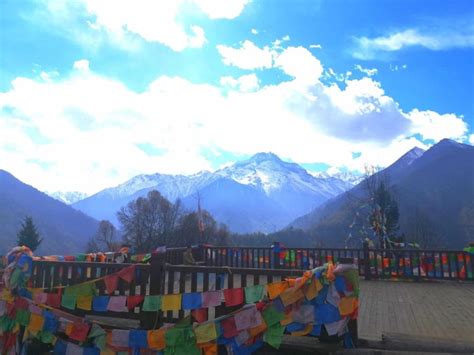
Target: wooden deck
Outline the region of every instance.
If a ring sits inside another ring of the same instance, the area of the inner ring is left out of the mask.
[[[358,322],[358,330],[360,339],[381,340],[383,334],[394,333],[405,334],[410,336],[431,337],[439,339],[474,342],[474,283],[463,283],[452,281],[428,282],[409,282],[379,281],[361,281],[361,304]]]

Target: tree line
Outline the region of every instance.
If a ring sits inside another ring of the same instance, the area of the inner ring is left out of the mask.
[[[160,191],[152,190],[144,197],[140,197],[130,202],[116,213],[120,226],[118,231],[111,222],[104,220],[100,222],[97,232],[89,241],[87,245],[87,251],[92,252],[108,250],[117,250],[120,244],[130,245],[136,253],[147,253],[161,246],[175,247],[207,243],[218,245],[225,245],[229,243],[230,234],[228,228],[223,224],[218,223],[208,211],[186,211],[179,199],[173,203],[161,195]]]

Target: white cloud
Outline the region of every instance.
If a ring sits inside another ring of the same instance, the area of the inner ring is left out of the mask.
[[[79,60],[73,63],[73,68],[79,70],[89,70],[89,61],[84,59],[83,60]]]
[[[221,86],[232,88],[230,89],[237,89],[242,92],[251,92],[257,90],[259,87],[259,80],[255,73],[251,73],[253,74],[243,75],[236,79],[230,76],[225,76],[220,79]]]
[[[461,138],[466,134],[468,129],[467,124],[462,118],[457,116],[454,114],[440,114],[436,112],[428,110],[426,111],[419,111],[418,109],[414,109],[406,115],[413,122],[412,129],[413,133],[418,133],[425,139],[430,139],[438,141],[444,138],[449,138],[456,139]]]
[[[378,69],[374,68],[370,69],[366,68],[363,68],[361,65],[357,64],[353,67],[355,67],[355,69],[367,75],[368,76],[373,76],[377,74],[378,73]]]
[[[315,49],[322,49],[322,46],[319,44],[312,44],[308,47],[310,48]]]
[[[469,136],[469,140],[468,140],[471,145],[474,145],[474,134],[472,134]]]
[[[254,28],[252,28],[251,31],[252,34],[257,35],[258,34],[258,30]]]
[[[204,29],[192,23],[188,23],[186,13],[196,11],[204,12],[210,19],[233,19],[240,15],[250,0],[180,0],[166,1],[144,0],[79,0],[75,1],[53,0],[41,0],[41,5],[33,16],[29,16],[28,20],[39,22],[42,26],[52,26],[58,28],[58,34],[74,39],[89,49],[97,48],[106,42],[117,45],[123,49],[132,50],[139,47],[139,39],[149,42],[160,43],[169,47],[175,51],[181,51],[187,48],[198,48],[203,46],[206,42]]]
[[[399,65],[395,65],[391,63],[390,63],[389,67],[390,71],[399,71],[407,69],[408,65],[406,64]]]
[[[311,54],[306,48],[299,46],[301,47],[288,47],[280,54],[275,58],[275,67],[279,68],[285,73],[301,82],[306,82],[310,84],[316,83],[319,79],[323,71],[323,67],[318,59]]]
[[[250,0],[191,0],[198,5],[203,12],[207,14],[210,19],[233,19],[239,16],[244,9],[246,5],[250,3]]]
[[[217,45],[217,49],[222,57],[224,64],[234,66],[243,69],[258,69],[271,68],[273,59],[273,50],[267,46],[260,48],[251,41],[245,39],[240,48],[235,48],[223,45]]]
[[[220,85],[195,84],[179,77],[159,76],[144,91],[135,92],[116,80],[99,75],[86,65],[86,60],[77,61],[68,75],[43,78],[16,78],[6,92],[0,93],[0,156],[1,168],[8,170],[26,182],[45,190],[79,190],[91,193],[142,173],[192,173],[212,167],[204,152],[229,152],[236,155],[247,155],[262,151],[272,151],[284,158],[300,163],[325,163],[336,168],[362,170],[365,164],[388,165],[414,146],[427,147],[412,136],[417,134],[436,141],[445,137],[467,140],[466,125],[462,118],[451,114],[442,115],[435,112],[414,110],[409,113],[403,112],[394,99],[386,95],[381,84],[369,77],[337,84],[325,84],[319,80],[323,69],[319,60],[302,47],[289,47],[275,52],[270,67],[280,69],[293,77],[287,81],[261,87],[255,73],[236,77],[222,77]],[[149,145],[162,154],[148,154],[138,146]],[[360,157],[353,159],[352,152],[361,152]]]
[[[408,29],[400,32],[396,32],[388,35],[372,38],[364,37],[356,38],[357,48],[353,53],[354,57],[365,60],[375,58],[379,52],[391,52],[400,50],[409,47],[417,46],[436,51],[442,50],[446,50],[454,48],[470,48],[474,47],[474,35],[472,26],[469,26],[443,32],[435,31],[424,32],[417,29]]]

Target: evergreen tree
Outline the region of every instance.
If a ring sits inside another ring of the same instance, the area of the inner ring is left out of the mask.
[[[34,225],[32,217],[27,216],[22,224],[21,229],[17,235],[17,242],[19,246],[26,246],[33,251],[35,251],[41,243],[43,239],[40,236],[35,225]]]

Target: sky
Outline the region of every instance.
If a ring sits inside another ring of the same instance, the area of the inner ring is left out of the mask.
[[[387,166],[415,146],[427,149],[445,137],[474,146],[474,3],[470,0],[447,1],[443,0],[153,0],[2,0],[0,6],[0,168],[8,171],[21,180],[45,191],[81,191],[90,194],[125,181],[136,175],[153,173],[190,174],[205,170],[212,170],[249,157],[258,152],[273,152],[285,160],[298,163],[312,172],[363,171],[365,165]]]

